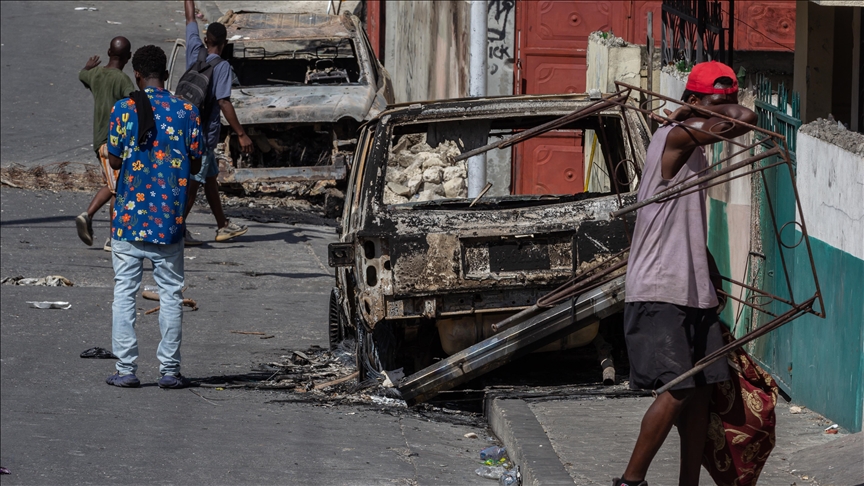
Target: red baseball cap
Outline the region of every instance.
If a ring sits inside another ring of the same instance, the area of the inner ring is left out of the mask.
[[[700,63],[695,65],[689,75],[686,89],[699,94],[731,94],[738,92],[738,84],[737,77],[733,70],[728,66],[722,63],[714,61]],[[732,87],[724,89],[715,87],[716,80],[722,77],[729,77],[732,81]]]

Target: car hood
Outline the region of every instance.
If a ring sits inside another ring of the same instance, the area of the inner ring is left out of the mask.
[[[288,87],[272,86],[253,88],[233,88],[231,99],[239,121],[242,125],[269,123],[321,123],[334,122],[344,117],[350,117],[358,121],[365,121],[376,115],[381,110],[372,108],[377,93],[368,85],[340,85],[336,86],[292,86]]]

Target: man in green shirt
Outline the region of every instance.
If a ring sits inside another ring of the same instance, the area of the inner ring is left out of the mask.
[[[108,163],[107,148],[109,119],[112,108],[117,101],[128,97],[135,88],[130,78],[122,71],[131,57],[131,44],[125,37],[119,36],[112,39],[108,51],[109,61],[107,65],[97,69],[101,59],[97,56],[91,57],[79,73],[79,79],[92,93],[94,100],[93,133],[93,146],[101,165],[106,185],[97,192],[85,212],[76,217],[76,223],[78,234],[82,241],[89,246],[93,244],[92,218],[99,209],[114,196],[117,174]],[[103,247],[107,251],[111,251],[110,236]],[[113,210],[109,209],[113,224]]]

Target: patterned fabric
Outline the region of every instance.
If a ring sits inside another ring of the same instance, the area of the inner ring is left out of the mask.
[[[755,485],[764,465],[775,445],[775,427],[776,423],[775,408],[779,389],[771,376],[757,365],[744,351],[740,349],[730,354],[729,360],[733,373],[733,380],[715,385],[711,403],[709,428],[702,463],[718,486],[748,486]],[[727,331],[725,337],[729,342],[732,338]]]
[[[200,119],[197,108],[162,89],[149,87],[145,89],[150,101],[156,125],[155,129],[147,132],[148,140],[141,146],[136,140],[138,129],[137,107],[132,99],[122,99],[115,104],[110,117],[108,152],[124,160],[118,178],[112,235],[115,240],[143,241],[161,244],[173,244],[183,238],[185,227],[183,217],[186,200],[186,188],[190,174],[190,158],[199,158],[202,153]]]

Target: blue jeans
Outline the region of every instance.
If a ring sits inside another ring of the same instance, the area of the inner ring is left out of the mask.
[[[153,276],[159,287],[160,303],[159,322],[162,339],[157,350],[161,374],[180,375],[180,348],[182,336],[182,289],[184,285],[184,241],[168,245],[143,242],[122,241],[114,239],[112,243],[112,258],[115,275],[112,333],[113,352],[119,359],[115,367],[120,374],[135,373],[137,369],[138,345],[135,331],[136,315],[136,298],[141,282],[144,258],[149,259],[153,265]]]
[[[202,156],[202,164],[201,169],[198,173],[191,176],[193,180],[197,181],[203,185],[206,180],[206,178],[219,176],[219,165],[218,160],[215,156],[213,149],[207,149]]]

